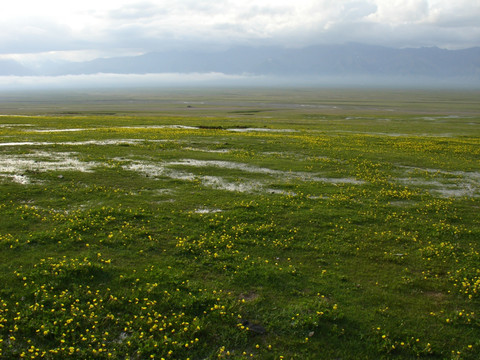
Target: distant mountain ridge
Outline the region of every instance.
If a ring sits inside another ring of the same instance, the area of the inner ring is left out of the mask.
[[[0,76],[7,76],[11,75],[22,76],[34,75],[34,72],[18,62],[14,60],[7,59],[3,59],[1,60],[0,61]]]
[[[434,47],[397,49],[386,47],[351,43],[342,45],[319,45],[296,49],[276,47],[234,47],[228,50],[214,52],[194,50],[154,52],[138,56],[106,58],[101,58],[84,62],[68,62],[35,70],[27,69],[18,63],[16,68],[10,61],[7,71],[1,67],[7,66],[0,61],[0,75],[29,75],[35,73],[39,75],[54,75],[111,73],[124,74],[174,73],[201,73],[216,72],[228,74],[272,75],[281,76],[400,76],[446,78],[454,77],[459,78],[480,79],[480,47],[458,50],[447,50]]]

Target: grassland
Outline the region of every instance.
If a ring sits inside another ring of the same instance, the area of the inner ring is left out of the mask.
[[[2,94],[0,104],[0,347],[0,358],[93,359],[378,359],[383,358],[478,359],[480,343],[480,93],[470,92],[299,90],[221,90],[40,94]]]

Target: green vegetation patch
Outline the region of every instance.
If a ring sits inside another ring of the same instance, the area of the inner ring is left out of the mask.
[[[203,109],[179,107],[179,100],[158,110],[151,99],[147,108],[134,108],[122,103],[102,109],[100,104],[86,112],[71,104],[61,115],[42,112],[42,116],[3,116],[0,132],[0,358],[155,359],[359,359],[423,358],[434,359],[477,359],[480,347],[480,222],[477,214],[480,207],[480,115],[473,94],[409,93],[382,94],[301,90],[302,96],[280,91],[269,94],[239,92],[234,106],[214,92],[175,94],[207,102]]]

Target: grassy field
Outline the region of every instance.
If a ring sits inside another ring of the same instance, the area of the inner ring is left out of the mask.
[[[409,359],[479,359],[480,344],[480,92],[312,90],[222,89],[218,90],[2,94],[0,100],[0,358],[93,359]]]

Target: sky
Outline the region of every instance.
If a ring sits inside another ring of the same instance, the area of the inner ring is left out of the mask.
[[[41,0],[3,1],[0,13],[0,59],[10,58],[26,63],[44,60],[64,60],[81,61],[101,57],[137,55],[154,51],[197,48],[219,50],[238,45],[257,46],[270,45],[288,47],[300,47],[318,44],[355,42],[401,48],[408,47],[436,46],[441,48],[454,49],[480,46],[480,0],[139,0]]]

